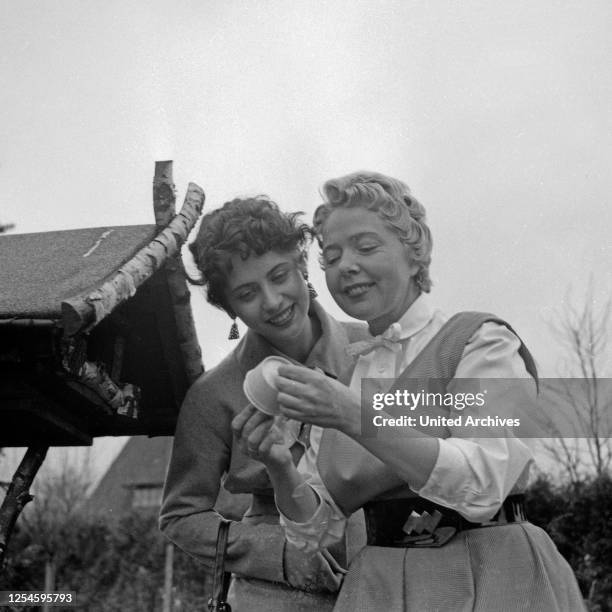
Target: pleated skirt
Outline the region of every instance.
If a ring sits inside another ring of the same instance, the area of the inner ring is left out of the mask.
[[[389,548],[366,546],[352,562],[336,603],[334,612],[461,612],[465,611],[492,612],[516,611],[559,612],[579,612],[586,609],[573,572],[546,532],[529,522],[489,527],[461,532],[442,548]]]

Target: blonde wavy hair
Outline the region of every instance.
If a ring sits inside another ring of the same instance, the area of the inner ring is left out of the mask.
[[[390,229],[396,233],[400,241],[410,249],[413,261],[420,267],[414,279],[422,292],[430,292],[432,284],[429,271],[433,241],[430,229],[426,222],[426,212],[424,206],[411,194],[408,186],[400,180],[375,172],[360,171],[326,181],[321,189],[324,201],[315,211],[313,221],[313,232],[320,246],[322,246],[322,232],[326,221],[334,210],[342,208],[361,207],[376,213]]]

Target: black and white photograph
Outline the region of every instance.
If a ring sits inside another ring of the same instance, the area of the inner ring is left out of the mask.
[[[612,612],[612,205],[612,5],[606,1],[396,0],[194,1],[0,0],[0,609],[13,611],[154,612]]]

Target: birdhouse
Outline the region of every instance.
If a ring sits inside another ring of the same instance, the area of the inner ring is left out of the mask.
[[[190,304],[190,297],[180,256],[181,247],[200,215],[204,201],[203,189],[190,183],[182,209],[175,215],[171,162],[157,162],[153,190],[156,223],[148,225],[101,227],[27,234],[2,235],[0,241],[0,446],[65,445],[90,445],[95,436],[172,435],[181,403],[189,385],[203,370]]]

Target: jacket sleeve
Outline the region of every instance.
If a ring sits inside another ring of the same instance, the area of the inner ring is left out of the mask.
[[[190,389],[180,411],[169,468],[167,473],[160,516],[160,528],[167,537],[183,550],[210,567],[214,566],[215,548],[220,516],[214,509],[223,476],[229,470],[232,448],[231,420],[234,412],[221,399],[223,392],[222,385],[210,384],[205,373]],[[240,575],[278,582],[284,581],[283,568],[284,533],[280,525],[259,524],[255,525],[233,522],[230,526],[225,569]]]

